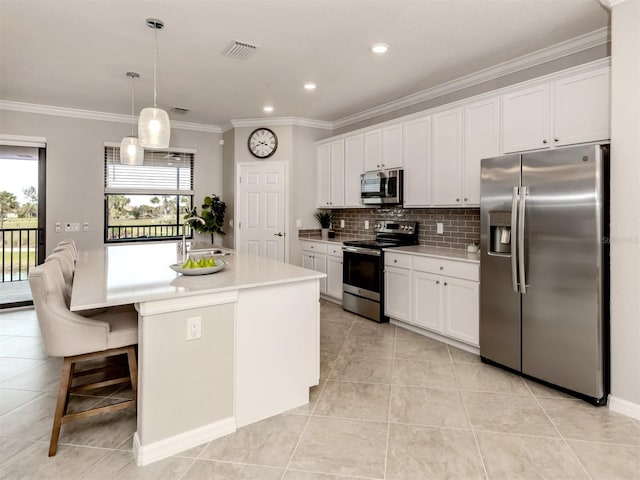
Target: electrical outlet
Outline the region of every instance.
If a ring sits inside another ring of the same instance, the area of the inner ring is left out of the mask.
[[[90,231],[89,223],[88,222],[84,222],[83,225],[83,231],[86,232]]]
[[[364,227],[367,231],[369,228],[369,221],[367,220],[365,220]]]
[[[296,219],[296,228],[300,228],[302,227],[302,223],[301,219]]]
[[[61,233],[62,230],[61,223],[56,223],[55,226],[55,232],[57,233]]]
[[[64,228],[65,232],[79,232],[80,230],[80,224],[78,223],[66,223]]]
[[[345,228],[345,221],[346,220],[342,219],[340,221],[340,228]]]
[[[443,223],[439,222],[436,223],[437,230],[437,234],[443,234]]]
[[[192,340],[201,338],[202,333],[201,322],[201,317],[191,317],[193,318],[188,318],[186,323],[187,325],[187,340]]]

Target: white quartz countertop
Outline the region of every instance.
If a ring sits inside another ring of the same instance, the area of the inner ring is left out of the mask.
[[[86,251],[80,251],[76,265],[71,303],[71,310],[80,310],[156,300],[163,300],[207,293],[213,293],[324,278],[325,274],[265,258],[247,254],[236,253],[217,258],[230,262],[223,271],[207,275],[184,276],[171,270],[169,265],[181,262],[175,243],[162,244],[117,245]]]
[[[418,245],[412,245],[414,246],[396,247],[383,250],[390,252],[403,253],[425,256],[462,261],[472,263],[480,263],[480,253],[469,253],[465,250],[461,249],[456,249]]]
[[[322,243],[331,244],[342,244],[345,239],[343,238],[330,238],[325,240],[320,238],[299,237],[298,240],[303,241],[309,241]]]

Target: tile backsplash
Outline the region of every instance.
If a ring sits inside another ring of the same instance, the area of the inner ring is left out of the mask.
[[[479,244],[480,236],[480,208],[427,208],[423,209],[381,208],[365,209],[356,208],[352,209],[332,209],[333,217],[332,225],[338,239],[369,239],[375,236],[373,229],[376,220],[395,220],[418,221],[419,243],[423,245],[462,249],[472,243]],[[299,237],[314,237],[320,235],[320,229],[315,230],[300,230]],[[443,226],[443,234],[436,234],[436,222],[441,222]],[[365,220],[369,220],[370,228],[365,230]],[[340,228],[340,220],[344,220],[344,228]]]

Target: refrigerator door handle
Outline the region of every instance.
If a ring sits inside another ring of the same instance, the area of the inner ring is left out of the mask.
[[[520,196],[518,222],[518,232],[517,236],[518,246],[518,257],[520,281],[520,290],[522,294],[526,294],[527,290],[525,266],[525,215],[526,197],[528,194],[528,187],[522,186],[520,189]]]
[[[513,187],[512,197],[511,214],[511,268],[512,288],[514,292],[519,293],[518,278],[518,269],[516,252],[517,250],[517,224],[519,187]]]

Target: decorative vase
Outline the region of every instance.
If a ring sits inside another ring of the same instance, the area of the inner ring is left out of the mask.
[[[321,228],[321,236],[322,240],[327,240],[329,235],[329,228]]]

